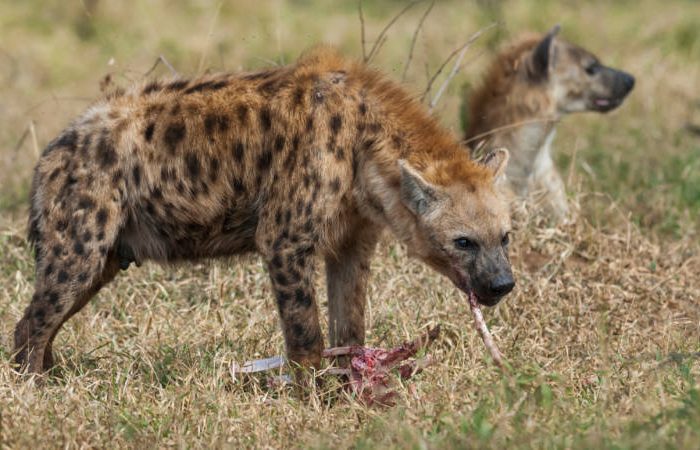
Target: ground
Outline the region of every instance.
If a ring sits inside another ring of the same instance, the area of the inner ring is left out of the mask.
[[[405,84],[419,96],[443,59],[477,30],[497,19],[502,25],[485,33],[466,54],[464,69],[452,81],[434,111],[445,125],[459,132],[459,93],[463,84],[476,84],[493,46],[526,30],[545,30],[560,22],[564,35],[594,51],[605,62],[635,74],[638,83],[627,102],[613,114],[571,116],[561,124],[555,146],[579,219],[572,225],[554,228],[528,211],[518,211],[512,248],[517,288],[503,304],[484,313],[497,342],[514,370],[505,376],[490,363],[471,321],[467,301],[443,278],[406,256],[406,249],[387,238],[379,248],[369,289],[368,343],[379,347],[396,344],[439,322],[444,333],[432,349],[439,362],[400,390],[404,400],[394,409],[368,409],[332,393],[332,383],[304,401],[291,393],[262,390],[258,383],[232,384],[228,370],[230,362],[282,353],[283,342],[265,269],[257,257],[170,268],[148,264],[122,274],[59,333],[56,344],[59,371],[40,389],[10,369],[11,331],[31,296],[34,262],[25,240],[28,184],[38,151],[98,94],[109,73],[113,85],[141,79],[161,54],[178,71],[191,76],[209,70],[255,68],[293,60],[301,50],[321,40],[336,45],[349,54],[362,55],[356,2],[289,1],[285,2],[133,2],[131,9],[96,0],[69,3],[0,0],[0,254],[0,447],[22,448],[40,442],[57,447],[229,446],[345,448],[570,447],[660,448],[697,446],[700,441],[700,248],[698,241],[700,201],[700,4],[690,1],[550,2],[521,1],[437,2],[419,35]],[[430,3],[423,1],[397,21],[372,64],[401,79],[415,26]],[[368,47],[405,2],[365,2],[364,11]],[[166,76],[170,70],[161,63],[153,72]]]

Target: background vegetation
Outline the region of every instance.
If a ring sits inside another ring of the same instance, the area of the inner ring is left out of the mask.
[[[700,440],[700,244],[700,3],[690,0],[553,1],[516,0],[438,1],[422,26],[405,83],[418,96],[441,62],[475,32],[495,21],[500,25],[486,32],[467,52],[463,71],[453,80],[434,111],[445,125],[460,134],[459,104],[462,85],[475,85],[495,48],[525,31],[543,31],[560,22],[564,36],[596,52],[604,62],[636,74],[636,88],[621,109],[604,116],[592,114],[567,117],[560,126],[555,146],[579,219],[572,225],[553,228],[522,204],[518,209],[516,236],[512,245],[518,287],[505,303],[485,313],[499,346],[515,370],[506,377],[488,362],[464,300],[445,280],[406,256],[404,248],[387,238],[374,261],[368,312],[369,344],[391,346],[438,322],[445,332],[433,351],[440,362],[400,390],[404,400],[390,410],[369,409],[333,394],[331,385],[304,401],[287,392],[267,391],[256,382],[233,384],[228,373],[229,362],[281,353],[283,347],[264,267],[256,257],[167,269],[149,264],[122,274],[59,333],[55,348],[60,371],[40,390],[11,370],[12,331],[31,295],[34,262],[24,240],[28,185],[39,150],[100,93],[101,83],[124,85],[143,79],[160,54],[181,74],[256,68],[293,61],[303,49],[323,40],[351,55],[362,55],[356,1],[140,1],[136,2],[0,0],[0,446],[108,447],[144,446],[373,447],[596,447],[633,448],[698,447]],[[418,3],[395,23],[372,64],[401,80],[415,27],[430,3]],[[363,9],[369,46],[406,1],[365,2]],[[159,63],[152,75],[169,76],[168,68]]]

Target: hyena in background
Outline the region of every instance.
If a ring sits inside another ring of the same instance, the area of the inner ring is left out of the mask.
[[[518,197],[525,197],[532,192],[544,193],[544,202],[549,214],[559,221],[567,219],[568,208],[564,184],[552,160],[551,147],[555,134],[555,125],[564,115],[583,111],[607,112],[619,106],[633,87],[635,80],[630,74],[602,65],[595,55],[558,37],[558,25],[545,36],[528,37],[508,47],[495,58],[480,88],[465,100],[464,108],[469,122],[465,137],[470,146],[505,147],[511,151],[511,157],[506,173],[509,186]]]
[[[416,256],[453,281],[462,290],[476,293],[482,303],[492,306],[515,285],[507,256],[509,210],[494,188],[494,179],[506,166],[507,151],[496,151],[480,163],[472,161],[454,136],[439,126],[407,92],[375,71],[323,47],[308,53],[294,65],[248,74],[224,74],[191,80],[155,81],[127,92],[119,92],[91,107],[46,148],[34,172],[28,235],[36,250],[36,291],[15,331],[16,360],[34,373],[52,367],[52,342],[62,324],[81,309],[122,268],[147,260],[166,262],[221,257],[257,250],[267,265],[280,316],[289,359],[304,366],[319,366],[323,341],[312,282],[318,258],[325,258],[329,302],[330,339],[333,346],[364,343],[365,290],[372,252],[382,229],[387,228]]]

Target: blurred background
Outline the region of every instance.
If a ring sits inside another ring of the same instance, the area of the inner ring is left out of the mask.
[[[417,35],[412,61],[406,71],[406,63],[416,28],[431,2],[418,2],[394,22],[372,64],[406,82],[407,88],[419,95],[444,59],[479,29],[497,23],[475,42],[464,58],[464,68],[451,82],[435,110],[444,124],[461,134],[460,94],[464,86],[477,84],[496,48],[527,31],[544,32],[559,22],[564,37],[596,53],[603,62],[635,74],[638,85],[623,106],[607,116],[592,114],[569,116],[560,127],[555,145],[557,161],[568,180],[571,193],[600,193],[585,200],[586,215],[598,221],[611,201],[622,206],[641,227],[667,236],[696,231],[700,206],[700,2],[692,0],[569,1],[443,0],[435,3]],[[265,1],[196,1],[155,0],[123,2],[96,0],[68,1],[1,1],[0,13],[0,211],[24,213],[31,170],[41,148],[96,98],[106,84],[124,86],[143,79],[161,54],[183,77],[207,72],[246,70],[293,62],[303,50],[319,42],[331,43],[349,55],[362,56],[358,2],[313,0]],[[401,1],[365,1],[363,7],[368,51],[386,24],[411,2]],[[171,76],[169,68],[160,63],[149,76]],[[449,69],[434,84],[438,87]]]

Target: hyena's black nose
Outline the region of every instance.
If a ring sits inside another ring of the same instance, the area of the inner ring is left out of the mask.
[[[622,83],[625,89],[625,92],[630,92],[633,88],[635,84],[635,78],[631,75],[627,73],[623,73],[622,76]]]
[[[514,288],[515,284],[511,274],[503,274],[496,276],[492,281],[490,285],[490,290],[493,296],[501,297],[507,294]]]

